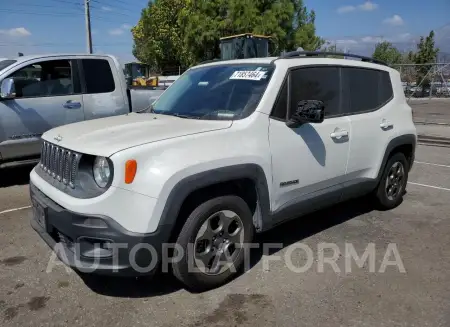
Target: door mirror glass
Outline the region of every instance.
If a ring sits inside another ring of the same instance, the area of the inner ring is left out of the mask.
[[[12,78],[6,78],[1,82],[0,91],[0,97],[3,99],[10,99],[15,98],[15,94],[14,79]]]
[[[303,100],[298,102],[297,106],[292,114],[290,118],[286,123],[288,127],[294,128],[299,126],[305,123],[322,123],[324,119],[324,105],[323,101],[317,100]]]

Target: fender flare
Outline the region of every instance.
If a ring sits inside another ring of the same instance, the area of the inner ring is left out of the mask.
[[[412,155],[411,159],[409,163],[409,169],[411,169],[415,156],[415,152],[417,144],[417,139],[416,135],[412,134],[406,134],[402,135],[396,137],[389,142],[386,148],[380,168],[376,179],[378,183],[379,182],[383,173],[386,163],[392,152],[396,148],[400,146],[407,145],[412,145]]]
[[[161,215],[159,225],[169,225],[173,228],[176,224],[181,207],[187,197],[193,192],[202,188],[214,185],[222,182],[226,182],[245,178],[253,181],[255,185],[257,194],[257,206],[255,214],[257,226],[267,221],[270,209],[270,201],[269,190],[266,176],[262,167],[257,164],[241,164],[217,168],[188,176],[182,179],[173,187],[168,196]]]

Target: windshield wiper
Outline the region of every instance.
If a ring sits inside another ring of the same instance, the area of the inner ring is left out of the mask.
[[[165,115],[174,116],[179,118],[194,119],[200,119],[197,117],[183,114],[177,113],[173,113],[168,112],[164,113],[159,113]]]
[[[149,113],[154,113],[154,108],[153,104],[150,104],[149,106],[145,108],[135,112],[138,113],[142,113],[147,111],[148,109],[149,111]]]

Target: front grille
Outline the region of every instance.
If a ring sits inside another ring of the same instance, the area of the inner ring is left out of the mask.
[[[47,174],[65,185],[69,185],[71,188],[75,188],[75,180],[78,170],[78,166],[81,154],[63,148],[54,144],[44,141],[42,146],[41,153],[40,166]]]

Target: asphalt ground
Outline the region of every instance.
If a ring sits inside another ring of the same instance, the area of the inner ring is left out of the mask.
[[[166,326],[206,326],[210,327],[233,326],[334,326],[417,326],[450,327],[450,148],[419,146],[404,202],[392,211],[375,211],[368,200],[355,200],[287,223],[259,237],[261,243],[283,243],[282,249],[274,249],[268,256],[256,249],[252,255],[252,268],[226,285],[214,290],[197,294],[186,291],[171,276],[157,276],[153,278],[124,279],[109,277],[81,276],[59,264],[47,272],[52,253],[29,225],[29,205],[27,179],[29,168],[12,170],[2,177],[0,189],[0,326]],[[374,265],[369,261],[359,268],[354,261],[349,270],[346,264],[346,244],[361,256],[367,248],[376,249]],[[326,264],[320,269],[321,253],[329,257],[330,249],[320,252],[318,247],[325,242],[334,244],[341,253],[336,261],[337,267]],[[299,246],[307,246],[313,253],[310,268],[300,272],[289,269],[292,263],[295,267],[305,266],[309,258]],[[387,260],[395,263],[386,267]]]
[[[450,98],[430,98],[417,99],[411,98],[408,102],[411,107],[412,107],[414,120],[417,123],[433,123],[450,125]]]

